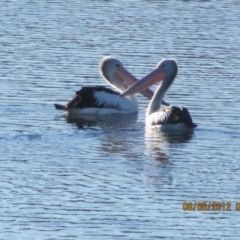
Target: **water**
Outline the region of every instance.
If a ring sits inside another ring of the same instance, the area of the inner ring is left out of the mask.
[[[240,134],[239,121],[240,98],[239,91],[240,33],[239,29],[240,13],[238,1],[146,1],[142,0],[116,1],[83,1],[77,0],[55,1],[3,0],[0,4],[0,79],[1,93],[0,123],[1,129],[0,141],[1,195],[0,222],[0,239],[159,239],[239,239],[239,212],[235,210],[235,203],[240,202],[239,151]],[[54,103],[65,104],[82,85],[106,84],[99,75],[98,64],[102,57],[108,53],[117,58],[139,79],[151,71],[163,57],[175,57],[179,64],[179,75],[164,99],[170,103],[187,107],[198,127],[193,134],[177,136],[146,130],[144,126],[144,114],[149,101],[139,95],[139,114],[124,117],[90,118],[77,120],[68,120],[52,107]],[[231,202],[231,211],[182,211],[183,202],[202,202]]]

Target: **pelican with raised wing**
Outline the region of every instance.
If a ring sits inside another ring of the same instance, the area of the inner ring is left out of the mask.
[[[157,127],[163,131],[172,130],[193,130],[197,125],[193,123],[192,119],[187,109],[183,107],[170,106],[162,107],[161,106],[164,95],[173,82],[177,74],[178,70],[178,65],[175,59],[165,59],[160,61],[156,69],[141,80],[137,82],[122,93],[120,96],[127,96],[142,91],[150,86],[154,84],[161,83],[157,88],[150,102],[146,112],[146,125],[152,127]]]
[[[75,116],[79,116],[89,114],[103,115],[104,114],[122,114],[133,113],[138,111],[138,102],[137,98],[135,94],[130,95],[121,99],[118,94],[122,92],[134,83],[138,81],[135,77],[126,70],[121,62],[117,59],[107,56],[102,59],[99,66],[101,74],[106,81],[113,87],[119,91],[117,92],[103,86],[85,86],[80,89],[76,94],[70,102],[65,106],[59,104],[55,104],[56,109],[65,111],[68,115]],[[140,93],[149,99],[152,99],[153,93],[150,89],[146,89]],[[168,104],[164,102],[165,105],[169,105]]]

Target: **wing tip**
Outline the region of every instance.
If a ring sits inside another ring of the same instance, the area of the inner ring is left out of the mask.
[[[194,123],[192,123],[188,126],[193,129],[197,127],[198,125]]]
[[[58,104],[54,104],[55,109],[60,110],[64,110],[62,111],[66,110],[66,107],[62,105]]]

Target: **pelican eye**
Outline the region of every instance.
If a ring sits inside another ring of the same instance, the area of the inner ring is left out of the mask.
[[[120,65],[118,64],[116,64],[116,67],[120,67]]]
[[[162,67],[165,67],[165,64],[162,64]]]

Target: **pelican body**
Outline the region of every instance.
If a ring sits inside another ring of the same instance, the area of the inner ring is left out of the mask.
[[[112,114],[121,114],[134,113],[138,111],[138,102],[137,98],[135,94],[125,98],[119,98],[119,93],[111,89],[107,88],[103,86],[85,86],[78,90],[72,100],[70,100],[66,106],[58,105],[60,104],[55,104],[55,108],[59,110],[63,110],[67,112],[67,115],[78,116],[89,114],[99,115]]]
[[[126,97],[119,97],[119,93],[123,92],[125,90],[134,83],[138,81],[132,74],[125,69],[122,63],[118,60],[109,56],[104,57],[100,63],[99,69],[104,79],[113,87],[118,90],[118,92],[103,86],[86,86],[76,92],[76,95],[70,100],[66,106],[55,104],[56,109],[65,111],[68,115],[79,116],[89,114],[95,114],[99,115],[108,114],[125,114],[138,112],[138,101],[136,95],[132,94]],[[146,89],[140,93],[149,99],[152,99],[153,93],[150,89]]]
[[[184,131],[193,130],[197,125],[193,122],[189,112],[185,107],[170,106],[162,107],[161,106],[164,95],[173,82],[177,74],[178,70],[178,66],[176,60],[172,59],[163,59],[158,65],[156,69],[141,80],[137,82],[122,93],[120,96],[126,96],[130,94],[133,94],[139,91],[142,91],[152,85],[161,82],[161,84],[157,88],[148,106],[146,113],[146,125],[150,127],[157,127],[163,131],[174,130],[180,130]]]

